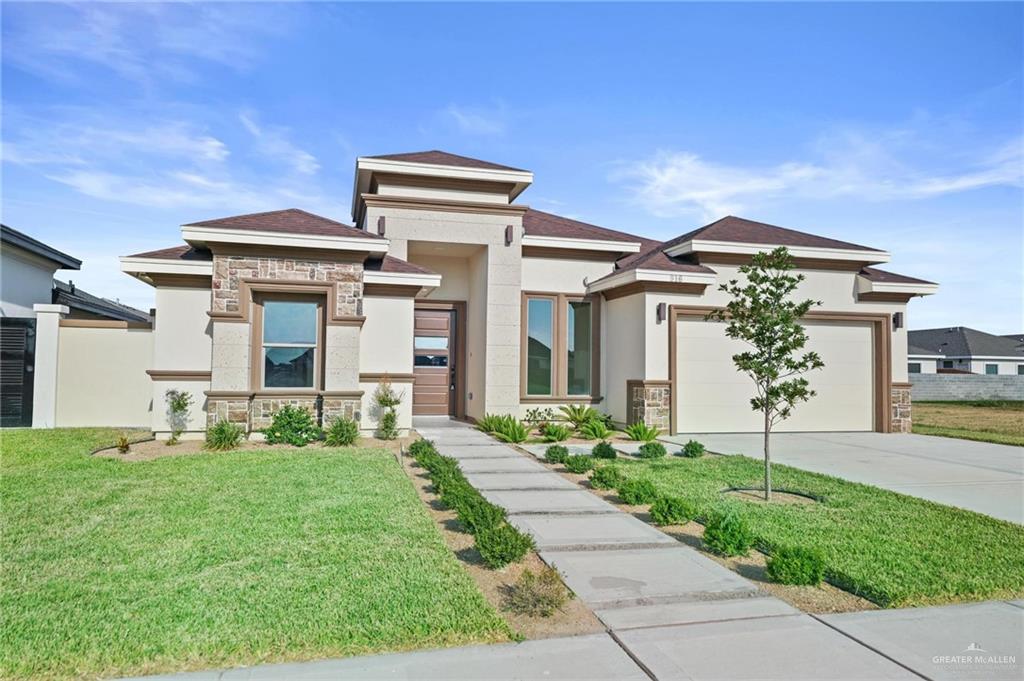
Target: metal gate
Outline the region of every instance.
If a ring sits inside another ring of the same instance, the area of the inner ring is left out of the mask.
[[[0,318],[0,427],[32,426],[32,415],[34,376],[34,360],[36,320],[31,318]]]

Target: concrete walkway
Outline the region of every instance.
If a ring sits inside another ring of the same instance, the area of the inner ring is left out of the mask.
[[[778,433],[772,435],[772,457],[775,462],[862,483],[1024,524],[1024,447],[1020,447],[925,435],[860,432],[823,432],[819,433]],[[660,438],[667,442],[680,445],[693,438],[704,443],[708,450],[720,454],[743,454],[760,460],[763,456],[762,434],[741,433],[737,434],[684,434]]]

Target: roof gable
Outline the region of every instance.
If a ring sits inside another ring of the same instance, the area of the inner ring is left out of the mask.
[[[438,150],[428,150],[426,151],[412,152],[393,154],[369,156],[367,158],[456,167],[527,172],[521,169]]]
[[[727,216],[705,226],[676,238],[664,244],[665,248],[692,240],[722,241],[726,242],[814,248],[823,248],[877,252],[877,249],[764,223],[733,216]]]
[[[281,210],[248,214],[190,223],[182,226],[187,227],[211,227],[221,229],[234,229],[248,231],[276,232],[303,235],[351,237],[381,240],[379,236],[351,226],[299,209],[292,208]]]

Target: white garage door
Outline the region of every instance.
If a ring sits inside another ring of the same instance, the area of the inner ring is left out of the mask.
[[[725,323],[704,321],[702,317],[681,317],[677,323],[676,430],[682,432],[757,432],[763,430],[763,416],[752,411],[749,401],[754,392],[752,379],[735,369],[731,356],[749,348],[745,343],[724,336]],[[869,431],[874,429],[874,399],[873,340],[871,324],[861,322],[815,321],[805,323],[809,340],[806,349],[816,351],[825,363],[824,368],[810,372],[807,377],[816,396],[795,408],[792,416],[775,427],[774,431]]]

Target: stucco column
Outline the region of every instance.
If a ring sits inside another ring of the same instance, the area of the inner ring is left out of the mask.
[[[325,426],[335,417],[342,416],[360,422],[362,397],[359,379],[360,345],[361,325],[355,321],[342,324],[331,324],[327,326],[324,363],[323,419]]]
[[[61,318],[69,313],[69,308],[63,305],[47,304],[35,304],[33,308],[36,314],[36,338],[34,368],[33,415],[32,428],[53,428],[56,424],[56,408],[59,337],[60,329],[59,323]]]

